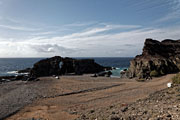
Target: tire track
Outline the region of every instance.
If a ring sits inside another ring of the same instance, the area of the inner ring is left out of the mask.
[[[43,98],[53,98],[63,96],[67,96],[77,94],[91,92],[102,90],[109,89],[111,88],[120,86],[126,84],[124,83],[120,83],[122,84],[117,84],[109,86],[94,88],[88,89],[77,91],[72,92],[68,93],[60,94],[52,96],[42,97]]]

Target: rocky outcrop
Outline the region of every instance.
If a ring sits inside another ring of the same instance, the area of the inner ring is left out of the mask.
[[[62,60],[62,58],[58,56],[55,57],[42,60],[38,61],[40,62],[35,63],[33,67],[30,72],[30,77],[33,78],[39,77],[42,76],[57,75],[58,75],[58,74],[60,71],[59,64]]]
[[[145,43],[144,44],[143,52],[142,54],[137,56],[130,62],[130,66],[127,72],[127,76],[129,77],[133,77],[144,78],[151,76],[151,77],[156,76],[154,77],[159,76],[167,74],[172,73],[178,72],[180,69],[180,40],[173,40],[167,39],[160,42],[156,40],[150,39],[146,39]]]
[[[105,77],[109,77],[113,74],[112,73],[111,71],[101,71],[103,72],[96,73],[91,77],[100,77],[98,76]]]
[[[95,63],[93,59],[83,59],[81,60],[74,60],[74,66],[75,74],[79,74],[90,73],[97,73],[105,70],[105,67],[102,66],[96,63]]]
[[[21,74],[28,74],[31,70],[31,68],[25,68],[27,69],[19,70],[18,73]]]
[[[0,76],[0,84],[4,82],[16,81],[21,80],[27,80],[28,77],[24,75],[17,75],[15,76]]]
[[[69,58],[63,58],[59,56],[56,56],[54,57],[42,60],[34,64],[34,65],[30,72],[30,77],[33,78],[44,76],[58,75],[62,75],[66,74],[73,73],[77,75],[92,73],[97,73],[105,70],[105,67],[102,66],[96,63],[95,62],[93,59],[81,59],[81,60]]]

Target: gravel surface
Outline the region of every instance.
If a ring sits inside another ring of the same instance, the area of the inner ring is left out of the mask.
[[[131,104],[117,104],[106,108],[106,112],[102,109],[91,110],[89,113],[82,114],[77,120],[123,120],[180,120],[180,85],[178,85],[171,88],[165,89],[154,93],[154,94],[149,95],[149,97],[145,99],[138,100],[135,102]]]
[[[14,114],[24,107],[24,106],[29,104],[32,103],[35,99],[50,95],[48,88],[49,88],[48,86],[54,82],[49,80],[45,82],[41,81],[30,82],[20,81],[16,81],[4,83],[0,84],[0,120],[8,117],[13,114]]]
[[[118,120],[122,119],[133,120],[138,120],[145,119],[152,115],[151,111],[155,111],[155,113],[158,113],[159,110],[156,111],[152,108],[157,105],[156,98],[162,98],[160,97],[153,97],[152,93],[156,92],[154,95],[158,96],[160,93],[157,92],[167,88],[167,84],[175,74],[171,74],[159,78],[155,78],[152,80],[145,82],[138,82],[134,79],[126,79],[112,78],[100,77],[94,78],[89,75],[77,76],[63,76],[59,79],[48,77],[40,78],[40,81],[31,82],[27,82],[17,81],[6,83],[0,85],[0,102],[1,108],[0,112],[1,118],[7,117],[7,120],[27,120],[32,119],[55,120],[75,120],[73,119],[82,120]],[[170,118],[174,118],[173,114],[164,114]],[[153,100],[149,100],[151,105],[146,100],[149,95]],[[165,98],[164,102],[169,104],[173,103],[170,99],[169,103]],[[164,109],[164,112],[167,112],[167,109]],[[158,117],[153,114],[154,118]],[[176,91],[174,96],[177,96]],[[144,99],[141,101],[138,99]],[[174,95],[172,94],[166,94],[169,95]],[[13,115],[13,113],[17,113]]]

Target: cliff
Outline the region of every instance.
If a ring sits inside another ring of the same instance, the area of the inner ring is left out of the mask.
[[[173,40],[167,39],[160,42],[156,40],[150,39],[146,39],[144,45],[143,51],[141,55],[137,55],[130,63],[130,66],[127,72],[127,76],[131,78],[134,77],[142,78],[146,78],[149,76],[153,77],[165,75],[166,74],[178,72],[180,69],[180,40]]]

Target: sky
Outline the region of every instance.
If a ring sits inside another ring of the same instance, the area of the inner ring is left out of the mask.
[[[141,53],[146,38],[152,38],[161,41],[164,39],[180,39],[180,0],[0,0],[0,57],[51,57],[56,55],[60,56],[75,57],[133,57]]]

